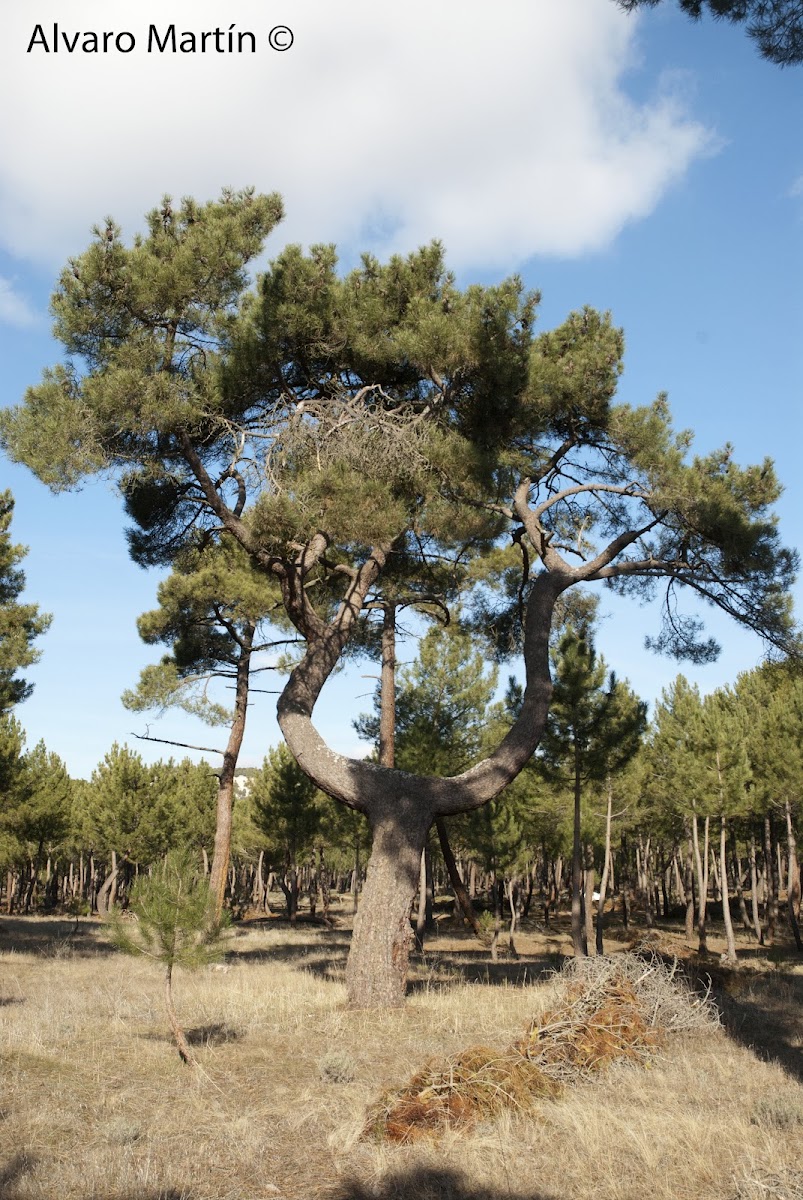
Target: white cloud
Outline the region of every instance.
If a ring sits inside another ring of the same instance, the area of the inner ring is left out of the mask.
[[[645,217],[709,144],[708,133],[688,115],[676,93],[636,102],[624,90],[638,24],[607,0],[459,0],[412,0],[394,5],[368,0],[286,0],[280,5],[234,0],[224,8],[207,0],[177,0],[148,7],[130,0],[41,0],[34,9],[7,12],[0,56],[0,106],[14,118],[4,123],[0,176],[0,234],[8,252],[54,264],[86,245],[88,226],[110,212],[130,229],[164,192],[211,197],[226,183],[282,192],[288,214],[278,241],[332,241],[386,251],[441,237],[455,265],[508,266],[536,253],[577,255],[605,247],[628,222]],[[163,31],[172,20],[179,30],[253,30],[260,39],[258,54],[147,54],[149,21]],[[62,34],[130,30],[138,41],[132,53],[100,55],[27,50],[37,20],[50,43],[54,21]],[[281,55],[266,47],[267,31],[279,21],[293,27],[296,44]]]
[[[37,323],[38,318],[25,299],[14,288],[13,284],[7,279],[0,277],[0,322],[19,328],[27,328]]]

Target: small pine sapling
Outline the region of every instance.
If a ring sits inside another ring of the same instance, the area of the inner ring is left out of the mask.
[[[120,915],[113,915],[108,920],[114,944],[125,953],[146,956],[165,965],[165,1002],[169,1023],[182,1061],[196,1069],[198,1065],[176,1016],[172,993],[172,977],[174,966],[192,970],[218,961],[223,951],[223,933],[228,920],[215,918],[214,905],[207,882],[199,873],[192,854],[185,850],[171,851],[150,876],[139,877],[132,890],[130,909],[136,921],[123,921]]]

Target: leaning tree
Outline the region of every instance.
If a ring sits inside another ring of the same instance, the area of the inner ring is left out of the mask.
[[[674,435],[665,398],[638,409],[613,403],[624,343],[609,317],[583,309],[552,331],[535,334],[537,299],[514,277],[492,287],[457,288],[437,243],[383,265],[367,255],[355,270],[340,276],[332,247],[288,247],[251,287],[245,271],[281,214],[279,200],[245,191],[208,204],[162,202],[129,247],[112,221],[96,229],[88,251],[67,263],[52,300],[56,334],[69,355],[2,418],[6,449],[55,489],[72,486],[92,472],[116,473],[132,520],[131,551],[142,562],[169,560],[179,548],[231,534],[261,571],[278,582],[284,609],[305,645],[278,701],[278,723],[298,763],[324,792],[368,817],[374,844],[346,975],[352,1005],[399,1005],[405,992],[410,910],[426,835],[435,818],[479,808],[516,777],[538,744],[550,704],[549,635],[554,605],[569,588],[598,583],[643,596],[665,584],[664,623],[655,648],[698,658],[715,654],[714,642],[702,638],[698,619],[678,612],[678,594],[689,590],[785,650],[792,634],[789,591],[795,557],[781,546],[770,509],[780,492],[771,464],[739,469],[728,450],[691,459],[688,434]],[[314,704],[377,593],[412,554],[424,578],[433,562],[510,537],[520,552],[526,693],[516,721],[488,757],[453,778],[425,776],[343,756],[327,746],[312,722]]]

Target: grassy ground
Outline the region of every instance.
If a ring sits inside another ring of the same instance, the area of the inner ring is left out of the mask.
[[[405,1147],[361,1141],[366,1109],[388,1085],[401,1084],[430,1057],[481,1043],[506,1047],[554,997],[558,985],[549,975],[569,947],[566,928],[518,935],[519,958],[493,963],[477,943],[443,926],[415,971],[405,1011],[371,1015],[346,1011],[341,975],[349,938],[345,918],[333,929],[266,919],[237,927],[223,968],[175,977],[176,1005],[196,1047],[204,1071],[197,1079],[181,1064],[166,1028],[159,967],[111,951],[100,925],[90,921],[0,918],[0,1199],[5,1200],[279,1200],[563,1200],[803,1200],[803,966],[787,948],[761,959],[745,945],[740,972],[725,976],[713,956],[709,967],[721,996],[725,1028],[707,1034],[678,1035],[644,1068],[622,1065],[543,1104],[533,1118],[507,1114],[472,1130]],[[677,934],[661,930],[662,945],[681,947]]]

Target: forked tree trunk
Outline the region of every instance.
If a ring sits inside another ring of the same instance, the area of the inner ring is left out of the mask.
[[[327,546],[322,534],[311,539],[282,583],[288,606],[306,634],[308,648],[303,660],[293,671],[277,705],[278,720],[287,743],[302,769],[328,795],[367,816],[374,837],[362,901],[356,915],[346,976],[349,1004],[357,1008],[399,1007],[404,1001],[410,934],[409,912],[417,884],[421,853],[434,818],[474,810],[489,802],[516,777],[533,755],[546,723],[552,689],[549,667],[549,636],[555,603],[560,593],[580,580],[580,573],[557,568],[542,572],[533,581],[527,603],[524,653],[527,682],[519,716],[496,749],[485,760],[451,778],[412,775],[373,763],[347,758],[327,746],[311,722],[312,710],[324,684],[339,660],[356,620],[393,546],[375,546],[362,568],[356,572],[335,620],[325,624],[311,610],[304,589],[304,576]]]

